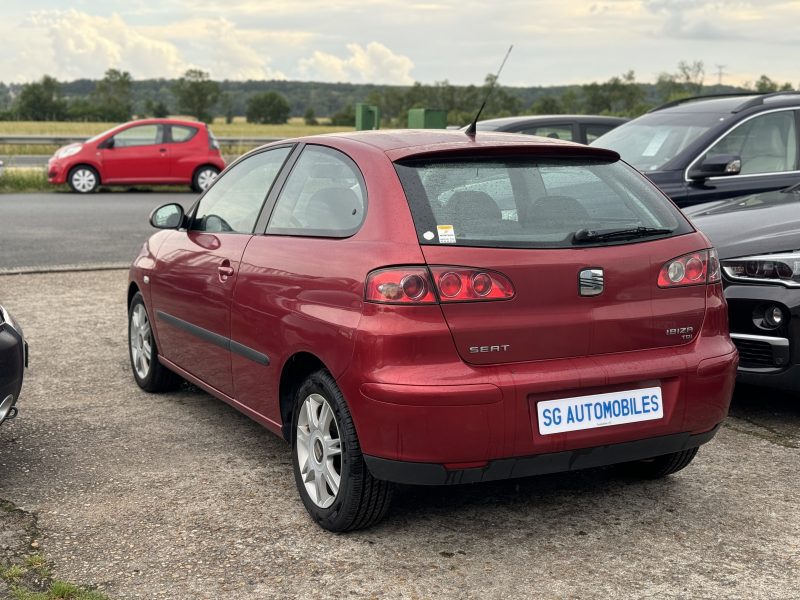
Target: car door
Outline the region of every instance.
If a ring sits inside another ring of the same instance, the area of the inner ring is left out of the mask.
[[[759,114],[744,120],[731,129],[690,165],[686,171],[688,186],[688,199],[690,204],[784,188],[796,183],[800,172],[798,145],[798,111],[784,109]],[[741,158],[741,169],[738,174],[710,177],[701,181],[689,181],[687,173],[707,159],[716,155],[735,155]]]
[[[203,148],[198,145],[199,129],[188,125],[171,125],[169,134],[170,178],[177,181],[191,182],[194,169],[208,153],[208,148]]]
[[[200,199],[189,219],[189,229],[172,232],[159,248],[156,265],[151,281],[151,293],[163,356],[207,385],[228,396],[233,397],[231,366],[230,306],[243,253],[252,236],[256,221],[277,174],[291,150],[291,146],[283,146],[249,156],[232,166]]]
[[[255,235],[246,249],[234,296],[231,326],[233,340],[256,353],[249,357],[242,353],[232,356],[236,400],[264,419],[276,430],[282,423],[279,404],[279,378],[283,364],[297,351],[308,351],[324,358],[327,367],[336,377],[349,363],[351,355],[341,351],[343,346],[353,342],[352,333],[360,319],[364,283],[353,279],[353,266],[366,248],[344,242],[357,232],[364,220],[366,208],[366,188],[362,175],[355,163],[343,153],[328,147],[307,144],[294,164],[277,200],[264,235]]]
[[[99,145],[100,159],[102,167],[101,179],[104,183],[125,182],[156,182],[168,180],[170,168],[168,147],[164,143],[164,130],[162,124],[150,123],[128,127]]]

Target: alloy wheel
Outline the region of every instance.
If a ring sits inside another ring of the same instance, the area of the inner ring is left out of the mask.
[[[71,177],[71,183],[75,190],[82,193],[86,193],[92,191],[96,186],[97,182],[97,178],[94,172],[88,169],[82,168],[74,172]]]
[[[302,402],[298,416],[296,438],[296,454],[302,480],[309,497],[319,508],[329,508],[336,499],[340,487],[342,466],[341,459],[342,450],[338,427],[334,413],[328,401],[320,394],[312,393]]]
[[[150,372],[153,346],[152,341],[152,332],[146,310],[143,304],[137,304],[132,310],[130,322],[130,345],[132,362],[137,375],[142,380],[146,379]]]

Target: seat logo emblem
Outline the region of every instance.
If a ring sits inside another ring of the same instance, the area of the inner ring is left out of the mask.
[[[580,271],[578,276],[579,282],[579,294],[582,296],[596,296],[602,294],[604,287],[604,274],[602,268],[588,268]]]

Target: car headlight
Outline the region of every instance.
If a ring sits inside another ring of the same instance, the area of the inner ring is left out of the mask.
[[[788,287],[800,287],[800,252],[784,253],[746,257],[722,261],[723,270],[728,279],[735,281],[784,285]]]
[[[70,146],[57,151],[56,156],[58,158],[66,158],[74,155],[78,153],[82,150],[82,145],[78,145],[74,146]]]

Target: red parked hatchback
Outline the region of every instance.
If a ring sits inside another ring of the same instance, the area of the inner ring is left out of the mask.
[[[95,136],[82,143],[73,143],[58,149],[48,162],[48,179],[51,184],[68,184],[73,191],[80,193],[91,193],[101,185],[131,185],[135,184],[190,185],[197,192],[203,192],[225,166],[217,141],[205,123],[172,119],[144,119],[123,124]]]
[[[323,527],[336,532],[369,526],[385,516],[394,483],[449,484],[486,481],[621,463],[644,477],[660,477],[684,468],[714,435],[728,412],[738,356],[727,332],[727,313],[716,252],[670,201],[614,152],[541,138],[479,132],[474,139],[461,132],[403,130],[310,137],[268,145],[239,158],[213,184],[186,215],[177,203],[154,210],[150,223],[162,230],[147,240],[130,271],[129,306],[130,355],[135,381],[148,392],[170,389],[184,378],[222,399],[291,442],[296,483],[307,512]]]

